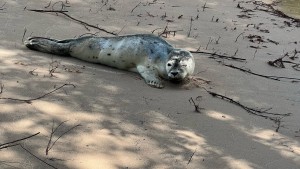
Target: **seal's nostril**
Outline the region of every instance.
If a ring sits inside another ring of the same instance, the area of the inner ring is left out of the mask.
[[[177,72],[171,72],[172,75],[175,76],[179,73]]]

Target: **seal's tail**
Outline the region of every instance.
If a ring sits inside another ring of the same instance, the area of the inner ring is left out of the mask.
[[[41,37],[30,37],[24,42],[25,46],[32,50],[40,51],[41,52],[54,54],[59,55],[69,55],[71,43],[74,40],[66,40],[60,41],[52,39]]]

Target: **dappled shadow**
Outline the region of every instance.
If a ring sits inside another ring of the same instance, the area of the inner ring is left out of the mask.
[[[29,18],[38,15],[22,10],[25,6],[35,8],[41,7],[40,3],[25,1],[11,1],[7,5],[17,5],[16,10],[24,15],[19,18],[8,13],[13,11],[6,11],[15,24],[7,24],[16,30],[7,30],[5,36],[1,31],[0,52],[0,83],[4,85],[3,92],[0,97],[6,97],[28,99],[40,96],[64,84],[74,84],[76,88],[68,86],[29,104],[10,100],[0,100],[0,142],[5,143],[39,132],[40,134],[21,143],[28,150],[46,162],[58,168],[88,169],[99,168],[129,168],[133,169],[148,168],[201,168],[205,169],[216,168],[235,168],[239,169],[264,168],[285,168],[286,163],[295,168],[299,165],[299,143],[288,133],[279,134],[274,132],[274,124],[270,121],[246,114],[243,110],[221,100],[213,98],[201,89],[185,90],[167,83],[167,87],[162,90],[151,88],[136,74],[94,64],[82,62],[72,58],[55,56],[36,52],[25,49],[21,41],[25,26],[27,30],[26,37],[34,30],[40,29],[32,35],[56,36],[62,39],[85,33],[85,28],[57,16],[43,14],[43,18],[36,20]],[[0,168],[52,168],[31,155],[19,146],[0,150]],[[134,17],[140,18],[141,25],[137,28],[135,20],[131,20],[123,32],[150,32],[157,27],[164,27],[167,22],[159,20],[156,25],[150,25],[153,21],[151,16],[137,17],[139,13],[146,15],[145,8],[172,8],[167,5],[158,3],[153,5],[143,6],[135,10]],[[101,14],[97,12],[97,2],[89,3],[85,1],[77,0],[71,2],[74,8],[68,8],[76,16],[80,16],[90,22]],[[237,89],[232,86],[232,90],[226,92],[236,99],[258,107],[265,107],[268,103],[259,101],[260,97],[248,98],[246,94],[254,94],[254,91],[242,91],[242,96],[235,93]],[[81,124],[61,137],[46,156],[45,152],[53,125],[58,126],[62,121],[66,121],[53,136],[54,140],[69,129],[76,125]],[[109,10],[100,21],[104,18],[107,27],[116,30],[121,30],[123,26],[116,26],[116,20],[107,18],[122,18],[123,12],[113,13]],[[198,47],[196,40],[186,40],[182,34],[169,40],[181,46],[189,46]],[[206,108],[199,114],[193,112],[193,108],[188,101],[190,97],[196,97],[202,95],[200,106]],[[205,75],[213,75],[226,76],[226,70],[215,63]],[[208,60],[197,57],[197,69],[207,66]],[[127,16],[134,15],[129,13],[138,1],[124,8]],[[57,67],[52,75],[48,73],[54,61]],[[116,9],[121,10],[122,2],[113,1]],[[23,19],[27,20],[26,24],[19,22]],[[49,22],[59,24],[52,27]],[[232,75],[226,82],[234,80]],[[157,13],[163,15],[162,10]],[[19,36],[13,35],[16,31]],[[48,1],[43,1],[46,6]],[[245,81],[237,83],[249,83]],[[89,13],[90,8],[93,14]],[[179,23],[174,23],[174,27]],[[221,87],[221,91],[226,90]]]

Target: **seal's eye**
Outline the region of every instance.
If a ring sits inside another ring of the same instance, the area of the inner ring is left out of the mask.
[[[169,67],[173,65],[170,63],[168,63],[167,66],[169,66]]]
[[[181,65],[182,67],[186,67],[188,65]]]

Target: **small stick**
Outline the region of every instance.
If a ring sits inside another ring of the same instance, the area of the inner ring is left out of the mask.
[[[99,30],[109,34],[117,36],[117,34],[113,32],[111,32],[99,27],[99,26],[92,25],[83,21],[77,19],[67,14],[68,13],[65,13],[69,11],[57,10],[59,11],[53,10],[42,10],[32,9],[28,9],[28,11],[38,12],[43,13],[58,13],[62,14],[71,19],[81,24],[86,27],[89,26],[87,27],[91,27]]]
[[[192,53],[198,53],[212,55],[213,57],[217,57],[227,59],[239,61],[244,62],[242,61],[246,61],[246,59],[242,58],[235,57],[222,55],[220,54],[208,52],[200,51],[199,52],[197,48],[197,51],[189,51]]]
[[[200,44],[198,48],[195,52],[199,52],[201,50],[201,46]]]
[[[0,8],[0,10],[2,10],[6,8],[2,8],[6,5],[6,1]]]
[[[50,150],[51,150],[57,141],[63,136],[75,128],[82,125],[79,124],[72,127],[68,130],[62,134],[52,143],[52,139],[54,134],[61,125],[67,121],[65,121],[61,122],[54,130],[54,122],[53,120],[52,130],[50,136],[49,141],[46,148],[46,155],[48,155]]]
[[[188,31],[187,37],[190,37],[190,35],[192,27],[193,18],[191,16],[190,22],[189,33]]]
[[[118,36],[120,34],[127,25],[126,23],[117,34]]]
[[[151,17],[155,17],[155,16],[146,11],[146,13],[149,14],[147,15]]]
[[[256,49],[254,53],[253,59],[255,59],[256,55],[256,54],[258,50]]]
[[[142,3],[140,2],[131,10],[131,14],[134,10],[135,9]]]
[[[209,37],[209,40],[207,44],[205,49],[207,50],[208,46],[212,40],[211,41],[211,37]]]
[[[0,150],[3,149],[16,146],[20,144],[11,144],[13,145],[8,145],[1,147],[0,146]]]
[[[187,165],[190,163],[197,149],[198,148],[196,148],[190,157],[190,159],[188,161]]]
[[[48,143],[46,149],[46,155],[48,155],[48,152],[50,149],[49,150],[51,142],[52,141],[53,135],[56,131],[62,124],[66,122],[66,121],[61,122],[54,130],[54,119],[53,121],[52,130],[50,135]]]
[[[0,149],[4,148],[6,148],[1,146],[7,145],[18,142],[24,140],[28,139],[37,135],[41,133],[39,132],[38,132],[34,134],[23,138],[19,139],[9,142],[1,144],[0,145]]]
[[[237,67],[233,65],[222,64],[225,66],[235,69],[239,70],[243,72],[250,73],[250,74],[262,77],[273,80],[280,81],[281,81],[281,79],[291,80],[291,82],[300,82],[300,79],[298,78],[289,77],[277,76],[272,76],[264,75],[252,72],[253,71]]]
[[[204,2],[206,3],[202,6],[203,12],[204,12],[206,8],[210,8],[206,6],[207,2]]]
[[[237,55],[238,49],[237,49],[234,54],[233,57]]]
[[[48,163],[35,155],[27,149],[25,148],[20,144],[19,144],[21,148],[34,157],[40,161],[51,167],[55,169],[59,169],[54,166]]]
[[[194,104],[193,105],[195,109],[194,111],[198,113],[201,113],[200,109],[202,109],[198,106],[200,105],[197,105],[194,101],[192,97],[189,99],[190,104]],[[196,98],[200,97],[202,96],[199,96]]]
[[[22,39],[22,42],[24,42],[24,38],[27,31],[26,27],[25,26],[24,31]]]
[[[235,42],[237,42],[238,38],[243,34],[245,33],[243,32],[239,34],[236,39]]]
[[[282,128],[281,124],[281,120],[283,117],[279,118],[276,118],[275,120],[275,124],[277,124],[277,126],[275,130],[277,133],[279,130],[281,126]]]
[[[216,44],[219,44],[219,39],[220,41],[221,37],[220,35],[216,41]]]
[[[76,125],[72,127],[68,130],[59,136],[52,144],[49,148],[48,151],[52,149],[52,148],[59,139],[66,134],[75,128],[81,126],[79,123],[78,125]]]
[[[214,93],[216,92],[209,91],[205,89],[208,93],[214,97],[217,97],[234,104],[242,108],[250,114],[252,114],[258,116],[263,117],[272,121],[276,123],[277,125],[278,117],[273,117],[276,116],[281,116],[281,118],[284,117],[289,116],[292,114],[290,113],[281,114],[277,113],[274,113],[266,112],[271,109],[263,110],[261,110],[252,108],[245,106],[239,102],[234,100],[233,99],[220,94]],[[273,116],[270,116],[271,115]]]
[[[46,8],[50,7],[50,6],[52,2],[52,0],[50,0],[47,6],[43,7]]]
[[[0,94],[2,94],[3,93],[4,85],[5,84],[1,84],[0,87]]]
[[[33,9],[28,9],[26,10],[35,12],[46,13],[61,13],[68,12],[70,11],[64,10],[47,10]]]
[[[38,76],[38,73],[34,72],[34,71],[38,69],[36,68],[34,69],[30,71],[29,70],[29,74],[36,76]]]
[[[65,84],[61,86],[41,96],[35,98],[29,99],[25,99],[9,98],[0,98],[0,99],[4,100],[8,100],[17,101],[24,102],[29,104],[33,101],[41,99],[49,95],[62,88],[66,86],[73,86],[75,88],[76,86],[72,84]]]

